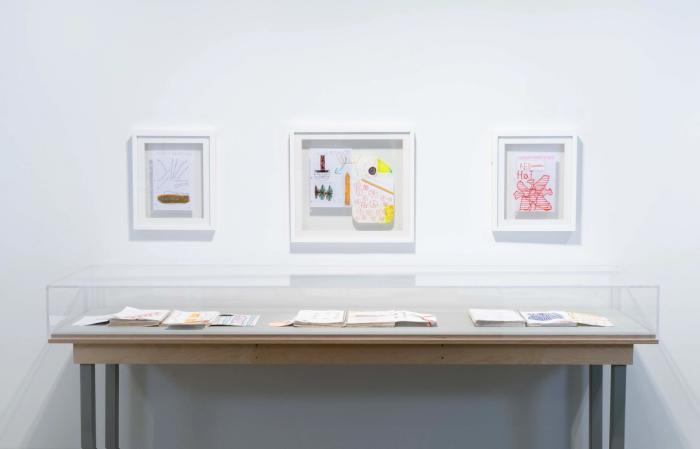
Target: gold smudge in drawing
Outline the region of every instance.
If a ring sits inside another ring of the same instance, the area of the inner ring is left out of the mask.
[[[160,194],[157,198],[160,203],[167,204],[184,204],[189,203],[190,199],[189,195],[183,194]]]

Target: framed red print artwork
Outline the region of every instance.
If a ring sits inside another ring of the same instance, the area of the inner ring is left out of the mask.
[[[564,133],[554,134],[536,134],[515,133],[511,134],[499,134],[495,140],[495,149],[493,159],[494,196],[493,232],[516,232],[525,231],[548,232],[575,232],[577,227],[578,159],[578,139],[576,135]]]

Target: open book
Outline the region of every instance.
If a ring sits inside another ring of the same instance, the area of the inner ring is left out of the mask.
[[[608,318],[587,313],[559,311],[538,311],[534,312],[521,312],[527,321],[527,326],[551,326],[555,327],[578,326],[609,327],[614,325]]]
[[[246,315],[223,313],[216,311],[201,311],[185,312],[177,310],[171,313],[162,324],[172,328],[194,328],[210,326],[223,326],[242,327],[255,326],[259,318],[259,315]]]
[[[563,311],[522,311],[521,313],[526,322],[528,327],[573,327],[578,325],[567,312]]]
[[[168,315],[169,311],[167,310],[144,310],[131,307],[126,307],[114,315],[109,322],[109,326],[159,326]]]
[[[551,311],[519,311],[504,309],[470,309],[469,314],[475,326],[480,327],[515,327],[519,326],[538,327],[572,327],[581,325],[586,326],[606,327],[615,326],[608,318],[587,313],[569,312],[557,310]]]
[[[423,326],[428,327],[437,325],[437,320],[434,315],[407,311],[386,310],[382,311],[352,311],[346,312],[342,310],[300,310],[292,320],[270,324],[275,325],[292,325],[296,327],[384,327],[407,326]]]
[[[300,310],[293,319],[291,325],[298,327],[342,327],[345,323],[345,311],[341,310]]]
[[[169,316],[163,321],[163,325],[174,328],[189,328],[204,327],[210,325],[212,321],[218,318],[220,314],[216,311],[190,311],[188,312],[176,310],[169,314]]]
[[[399,311],[390,310],[386,311],[349,311],[346,320],[346,326],[351,327],[384,327],[407,326],[419,326],[431,327],[437,325],[437,319],[434,315],[407,311]]]

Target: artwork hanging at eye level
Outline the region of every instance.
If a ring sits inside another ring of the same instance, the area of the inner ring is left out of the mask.
[[[290,137],[291,243],[358,242],[391,242],[404,243],[413,241],[413,138],[411,132],[293,132]]]
[[[495,195],[494,204],[494,231],[560,231],[571,232],[576,230],[577,204],[577,138],[572,135],[537,135],[502,135],[497,138],[493,164],[494,168]]]
[[[131,140],[132,178],[132,203],[133,221],[132,225],[134,230],[160,231],[175,230],[181,231],[214,229],[214,158],[213,135],[200,132],[164,132],[142,131],[133,135]]]

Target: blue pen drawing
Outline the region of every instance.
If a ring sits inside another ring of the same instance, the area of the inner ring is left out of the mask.
[[[162,154],[157,154],[151,159],[153,198],[153,210],[191,210],[192,197],[191,195],[193,158],[191,154],[172,152],[162,152]]]

